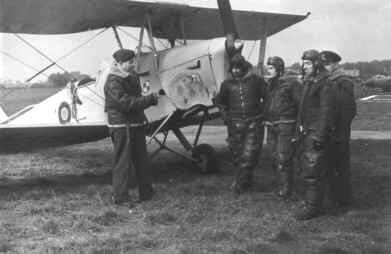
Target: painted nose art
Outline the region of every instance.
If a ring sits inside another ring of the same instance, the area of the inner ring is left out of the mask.
[[[175,76],[169,87],[169,93],[171,98],[172,98],[179,108],[187,108],[192,106],[198,104],[204,100],[209,97],[209,92],[202,79],[200,75],[196,73],[197,74],[191,73],[181,73]]]

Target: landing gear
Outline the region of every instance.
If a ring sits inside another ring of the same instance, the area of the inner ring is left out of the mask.
[[[197,164],[200,169],[202,173],[214,173],[218,171],[218,163],[217,156],[216,152],[214,148],[208,144],[201,144],[194,147],[192,155],[194,159],[195,158],[199,160]]]
[[[155,134],[151,138],[160,146],[150,155],[153,157],[162,150],[167,150],[196,164],[199,169],[201,173],[213,173],[217,172],[219,167],[218,163],[217,154],[215,150],[211,145],[207,144],[198,144],[199,139],[203,126],[205,117],[202,117],[198,124],[199,124],[194,139],[193,144],[190,143],[188,139],[183,133],[179,127],[171,128],[167,130],[159,132],[164,135],[160,140]],[[172,149],[167,146],[166,143],[168,136],[170,130],[173,133],[188,153],[179,152]],[[201,111],[207,111],[202,108]],[[206,115],[208,113],[203,113]]]
[[[171,152],[194,163],[199,169],[201,173],[209,174],[214,173],[218,171],[218,163],[217,154],[215,150],[211,145],[207,144],[201,144],[197,145],[196,143],[192,145],[184,135],[180,129],[173,129],[172,131],[177,138],[183,146],[189,153],[184,153],[174,150],[166,145],[167,138],[169,133],[167,132],[163,132],[163,139],[159,139],[156,137],[153,138],[154,140],[159,146],[151,155],[151,157],[155,156],[162,150],[166,150]]]

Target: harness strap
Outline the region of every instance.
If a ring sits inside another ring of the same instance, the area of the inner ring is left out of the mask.
[[[269,127],[272,127],[279,124],[295,124],[296,122],[296,120],[292,119],[288,119],[286,120],[267,121],[263,121],[262,123],[264,126],[264,132],[263,145],[265,145],[267,144],[268,132]]]

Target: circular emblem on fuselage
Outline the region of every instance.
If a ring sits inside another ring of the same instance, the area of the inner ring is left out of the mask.
[[[71,118],[71,109],[70,105],[66,102],[63,102],[59,105],[58,112],[59,121],[62,125],[63,124],[70,122]]]
[[[150,89],[151,89],[150,82],[148,79],[147,81],[142,84],[142,93],[145,94],[149,93]]]

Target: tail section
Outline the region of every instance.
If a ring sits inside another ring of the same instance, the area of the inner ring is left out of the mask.
[[[0,124],[6,120],[7,118],[8,120],[8,116],[7,115],[1,107],[0,105]]]

